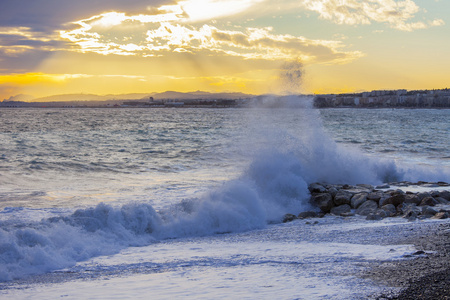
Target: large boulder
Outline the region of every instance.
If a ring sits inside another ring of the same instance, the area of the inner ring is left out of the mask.
[[[326,193],[327,191],[327,189],[322,185],[318,183],[311,183],[308,188],[311,193]]]
[[[430,206],[434,206],[440,203],[439,202],[439,201],[432,197],[426,197],[422,199],[419,205],[422,206],[426,206],[424,205]]]
[[[353,195],[353,194],[347,191],[343,190],[339,190],[336,194],[334,198],[334,202],[336,206],[337,206],[345,204],[351,205],[351,199]]]
[[[329,213],[332,207],[333,208],[335,206],[332,198],[331,194],[327,193],[318,193],[320,194],[316,194],[311,197],[311,201],[324,212],[327,213]]]
[[[404,203],[396,208],[405,216],[418,215],[422,213],[422,209],[418,207],[417,206],[416,204],[412,203]]]
[[[395,206],[397,206],[401,204],[405,201],[406,197],[405,194],[402,194],[398,193],[400,194],[395,194],[388,198],[384,200],[383,204],[382,204],[383,206],[387,204],[392,204]]]
[[[420,203],[421,199],[415,194],[408,194],[405,196],[405,200],[404,203],[413,203],[418,205]]]
[[[438,201],[440,204],[448,205],[450,202],[450,201],[449,201],[442,197],[435,197],[434,199]]]
[[[290,222],[298,218],[295,215],[291,214],[285,214],[283,218],[283,221],[281,222],[285,223]]]
[[[298,219],[313,218],[319,217],[319,214],[313,211],[305,211],[307,212],[303,212],[299,213],[297,217]]]
[[[446,191],[446,190],[444,191],[440,191],[439,196],[440,197],[446,199],[448,201],[450,201],[450,191]]]
[[[331,214],[340,216],[341,215],[347,213],[348,213],[352,210],[351,209],[350,205],[346,204],[342,204],[344,205],[337,206],[332,208],[330,212]]]
[[[388,204],[381,207],[381,209],[385,211],[387,216],[390,217],[392,217],[396,215],[397,213],[396,207],[392,204]]]
[[[360,194],[355,194],[351,199],[351,207],[355,209],[356,209],[362,204],[367,201],[367,194],[365,193],[358,193]]]
[[[367,195],[367,200],[372,200],[378,202],[379,202],[383,195],[383,193],[381,192],[372,192]]]
[[[360,205],[358,209],[356,209],[356,214],[367,216],[372,213],[373,213],[377,210],[378,206],[378,205],[375,201],[369,200]]]
[[[431,197],[431,195],[427,192],[420,192],[422,193],[418,193],[417,195],[421,202],[424,198]]]
[[[432,207],[428,206],[423,206],[422,209],[421,213],[422,215],[431,217],[437,214],[438,212],[437,210]]]

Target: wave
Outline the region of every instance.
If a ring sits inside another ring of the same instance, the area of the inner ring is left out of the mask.
[[[0,281],[11,280],[73,266],[78,262],[97,256],[117,253],[122,249],[132,246],[144,246],[163,239],[246,231],[265,227],[270,222],[280,222],[284,213],[295,213],[314,209],[309,202],[308,184],[314,182],[345,183],[351,184],[362,183],[376,183],[405,180],[448,180],[450,172],[418,166],[399,166],[395,161],[369,157],[357,149],[339,145],[325,132],[318,112],[311,108],[310,102],[291,96],[282,98],[283,107],[277,113],[292,112],[292,108],[298,108],[298,122],[302,122],[301,132],[280,132],[280,127],[273,130],[260,125],[266,122],[260,119],[252,129],[252,136],[258,136],[257,130],[262,130],[262,146],[252,152],[253,159],[238,178],[226,182],[198,198],[184,200],[179,203],[156,211],[150,204],[133,202],[118,207],[102,204],[32,223],[26,222],[12,224],[2,223],[0,229]],[[5,209],[2,213],[15,213],[14,209]],[[268,102],[276,100],[265,99],[265,105],[275,107]]]

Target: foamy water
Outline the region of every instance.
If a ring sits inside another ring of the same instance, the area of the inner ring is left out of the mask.
[[[26,298],[30,289],[11,290],[10,281],[36,277],[43,278],[43,284],[31,288],[48,291],[43,296],[54,296],[68,288],[65,284],[84,286],[83,290],[72,289],[70,295],[76,299],[89,290],[93,299],[99,297],[93,290],[104,278],[111,279],[107,296],[135,298],[138,290],[162,298],[170,294],[189,297],[242,296],[253,298],[261,293],[269,298],[292,286],[293,281],[304,282],[293,294],[283,294],[286,299],[301,292],[312,297],[338,297],[333,290],[346,291],[347,285],[334,284],[328,289],[330,278],[341,278],[354,267],[350,262],[359,256],[364,261],[401,258],[397,255],[378,257],[375,253],[389,252],[393,246],[368,247],[356,240],[328,244],[325,234],[315,233],[319,238],[310,240],[289,234],[304,230],[304,223],[292,228],[270,224],[279,222],[284,214],[309,210],[307,184],[316,181],[377,184],[388,180],[409,180],[450,181],[448,110],[313,110],[302,99],[285,98],[289,108],[267,109],[133,109],[1,110],[0,177],[0,280],[5,282],[5,294]],[[97,281],[85,283],[78,281],[92,277],[91,267]],[[130,288],[121,294],[117,288],[126,282]],[[316,272],[312,267],[322,263],[327,267]],[[61,283],[48,287],[47,282],[56,279]],[[264,288],[266,281],[277,281],[269,288]],[[368,285],[356,279],[349,284]],[[330,219],[331,227],[340,222],[336,219]],[[374,291],[369,285],[362,295]],[[409,245],[397,251],[412,251]],[[223,283],[225,293],[218,292]]]

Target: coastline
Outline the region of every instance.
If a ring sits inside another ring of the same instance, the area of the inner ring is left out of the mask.
[[[367,278],[388,286],[400,288],[399,292],[391,290],[374,296],[374,299],[381,300],[403,300],[450,299],[450,223],[441,223],[434,226],[429,226],[428,230],[419,234],[402,238],[397,241],[400,244],[414,244],[418,251],[415,253],[423,253],[412,260],[399,260],[390,262],[386,262],[372,268],[363,274],[362,278]]]

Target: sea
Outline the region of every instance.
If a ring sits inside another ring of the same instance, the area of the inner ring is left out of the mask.
[[[177,297],[187,299],[365,299],[392,288],[359,275],[378,263],[406,259],[416,250],[413,245],[395,243],[396,237],[413,226],[424,230],[432,224],[448,220],[430,220],[410,222],[400,217],[371,222],[357,216],[349,218],[329,216],[322,218],[282,223],[283,215],[318,209],[309,204],[308,184],[315,182],[338,184],[378,184],[405,181],[450,182],[450,109],[362,109],[348,108],[316,109],[312,107],[312,98],[289,96],[265,101],[276,101],[276,105],[250,107],[214,108],[0,108],[0,299],[44,299],[64,297],[70,299],[165,299]]]

